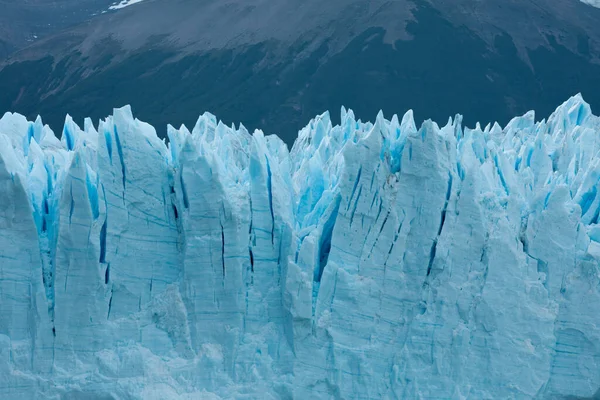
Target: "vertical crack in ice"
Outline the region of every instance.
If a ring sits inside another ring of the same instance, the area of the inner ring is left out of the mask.
[[[527,235],[528,223],[529,219],[529,215],[524,215],[521,219],[521,224],[519,232],[519,240],[522,245],[523,253],[528,257],[536,262],[536,269],[539,274],[543,274],[543,278],[542,283],[545,288],[548,289],[548,285],[549,273],[548,264],[546,261],[539,258],[530,253],[529,245],[529,241]]]
[[[362,185],[361,185],[358,190],[358,192],[355,199],[354,200],[354,204],[353,208],[351,212],[350,219],[350,224],[352,227],[353,223],[355,214],[357,209],[358,203],[359,200],[362,192]]]
[[[183,172],[183,167],[181,167],[181,171],[179,173],[180,187],[181,185],[182,195],[185,209],[189,209],[190,204],[189,203],[189,199],[185,182],[184,183]]]
[[[378,198],[380,201],[381,199],[379,196],[379,190],[376,190],[373,196],[372,201],[370,205],[369,210],[370,211]],[[380,207],[381,209],[381,205],[380,203]],[[369,190],[372,191],[372,189]]]
[[[47,192],[43,194],[42,206],[39,211],[41,223],[41,227],[38,235],[38,239],[40,254],[42,265],[42,281],[46,298],[48,303],[47,307],[50,320],[53,321],[54,297],[54,287],[52,254],[53,254],[52,234],[53,224],[52,226],[55,211],[50,209],[49,200],[51,203],[53,197],[52,188],[52,182],[48,166],[44,162],[44,167],[47,177]]]
[[[110,279],[110,264],[109,262],[106,266],[105,272],[104,283],[107,284],[109,283]]]
[[[183,263],[184,254],[184,250],[186,246],[186,238],[184,224],[184,215],[175,188],[175,184],[174,182],[175,178],[173,174],[168,174],[169,188],[169,201],[171,205],[172,214],[177,232],[177,251],[179,259],[178,263]],[[167,201],[164,191],[163,192],[163,201],[166,210],[168,210]],[[167,216],[169,223],[169,227],[171,224],[171,216]]]
[[[445,222],[448,204],[450,199],[452,188],[453,182],[453,178],[450,172],[448,174],[448,184],[447,189],[444,206],[442,210],[441,217],[441,222],[438,231],[437,235],[439,236],[441,233]]]
[[[350,198],[349,198],[347,207],[346,211],[348,211],[353,199],[359,183],[362,173],[362,167],[363,166],[359,167],[356,179],[354,183]]]
[[[394,238],[391,244],[387,254],[386,260],[383,267],[387,266],[387,263],[390,257],[395,245],[396,244],[403,225],[404,219],[403,219],[398,223],[398,228],[394,236]]]
[[[73,138],[72,132],[70,131],[68,123],[65,123],[63,129],[63,134],[66,140],[67,150],[72,151],[74,147]]]
[[[106,246],[107,228],[107,224],[108,216],[106,216],[101,228],[100,233],[100,247],[99,262],[102,263],[106,263]]]
[[[73,218],[75,204],[73,196],[73,192],[72,183],[70,185],[70,200],[69,219],[69,225],[71,225],[72,221],[72,216]]]
[[[47,176],[48,194],[44,201],[43,211],[45,215],[43,224],[46,228],[46,232],[42,238],[44,251],[42,258],[42,271],[46,287],[46,294],[48,301],[48,311],[54,331],[55,289],[55,269],[56,263],[55,263],[57,243],[57,228],[59,223],[60,213],[58,210],[59,193],[55,190],[53,176],[50,166],[44,161],[44,166]]]
[[[254,271],[254,260],[253,247],[254,243],[253,238],[253,222],[252,203],[252,199],[250,194],[249,196],[249,200],[250,218],[248,234],[248,247],[249,255],[251,270],[252,274]]]
[[[90,206],[93,216],[95,221],[99,216],[98,191],[98,177],[96,174],[96,181],[92,183],[92,177],[94,173],[90,171],[90,167],[86,164],[86,184]]]
[[[427,270],[426,276],[429,277],[431,272],[432,266],[436,255],[438,238],[435,238],[431,247],[430,252]]]
[[[389,209],[382,223],[378,233],[368,254],[367,258],[370,258],[383,231],[385,227],[389,217],[390,213]],[[389,251],[390,252],[392,251],[391,250],[393,246],[393,241]],[[376,219],[379,219],[379,215],[378,218]]]
[[[221,254],[222,268],[222,272],[223,280],[225,277],[225,240],[224,229],[222,221],[220,220],[219,222],[221,230]]]
[[[597,188],[595,184],[594,186],[592,186],[590,190],[583,194],[579,203],[582,211],[581,212],[582,217],[586,214],[593,203],[596,197],[597,193]]]
[[[448,174],[448,183],[445,201],[444,205],[441,212],[441,217],[440,224],[438,229],[437,234],[433,242],[430,250],[430,254],[429,259],[426,276],[428,277],[430,276],[437,249],[437,245],[445,223],[448,204],[450,199],[452,188],[453,178],[450,172]],[[425,283],[427,284],[427,280]]]
[[[528,240],[526,234],[527,229],[528,225],[528,221],[529,215],[524,215],[521,219],[521,224],[519,234],[519,240],[522,244],[523,252],[529,255],[529,247]]]
[[[104,137],[108,154],[110,165],[112,166],[113,161],[112,157],[113,155],[112,142],[112,138],[110,133],[108,130],[104,132]]]
[[[494,164],[496,168],[499,177],[503,188],[506,194],[510,196],[510,191],[504,176],[504,174],[500,165],[497,154],[496,153],[493,157]]]
[[[323,226],[319,246],[319,260],[318,269],[314,277],[315,282],[320,282],[326,265],[328,261],[331,249],[331,246],[334,228],[338,217],[341,200],[339,196],[337,196],[333,203],[333,207],[328,217]]]
[[[123,151],[122,146],[116,125],[114,127],[115,143],[116,141],[117,150],[121,166],[122,178],[123,194],[123,198],[125,198],[126,182],[126,167],[125,165]]]
[[[483,294],[487,281],[489,270],[489,261],[488,250],[490,233],[486,231],[479,261],[482,267],[482,271],[476,271],[481,278],[477,280],[476,290],[474,294],[474,298],[480,299]],[[476,308],[479,300],[471,304],[471,312]],[[472,274],[474,271],[470,266],[469,270],[469,274]]]
[[[108,301],[107,316],[107,320],[110,320],[110,316],[112,308],[113,294],[113,290],[111,287],[109,302]]]
[[[272,174],[269,161],[267,156],[265,155],[266,164],[267,172],[267,186],[269,206],[270,213],[271,219],[271,241],[274,245],[274,235],[275,225],[273,205],[272,181]]]

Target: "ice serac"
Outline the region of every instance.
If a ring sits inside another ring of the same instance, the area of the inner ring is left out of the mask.
[[[168,127],[169,144],[158,139],[153,127],[133,118],[130,107],[118,109],[96,127],[87,119],[83,130],[68,116],[60,139],[39,119],[32,123],[17,114],[6,114],[0,121],[0,398],[151,398],[496,399],[592,398],[600,394],[600,134],[600,121],[579,95],[560,106],[548,119],[536,123],[533,111],[514,119],[503,129],[498,124],[465,128],[459,115],[443,126],[427,120],[418,129],[411,112],[388,119],[378,113],[374,123],[364,123],[342,107],[340,126],[333,126],[328,112],[315,118],[303,129],[291,150],[276,137],[225,125],[209,112],[202,115],[193,129]]]

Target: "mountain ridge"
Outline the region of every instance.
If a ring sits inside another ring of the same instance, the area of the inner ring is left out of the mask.
[[[175,2],[148,0],[100,17],[17,52],[0,71],[0,108],[21,112],[33,119],[38,113],[47,116],[52,127],[60,127],[68,111],[79,121],[88,114],[96,120],[109,114],[114,103],[132,104],[141,117],[163,128],[170,122],[193,124],[196,114],[212,109],[228,121],[246,120],[251,128],[262,127],[280,134],[290,144],[304,120],[322,109],[335,109],[348,102],[360,114],[370,115],[382,106],[386,111],[413,108],[417,114],[439,109],[436,118],[462,113],[475,120],[507,122],[510,117],[534,108],[548,114],[561,99],[580,91],[594,105],[600,102],[595,76],[600,72],[598,60],[600,37],[600,10],[576,1],[558,0],[542,3],[537,0],[480,3],[472,0],[431,3],[423,0],[366,2],[361,0],[329,2],[321,7],[318,2],[281,1],[274,4],[257,0],[251,3],[179,0]]]

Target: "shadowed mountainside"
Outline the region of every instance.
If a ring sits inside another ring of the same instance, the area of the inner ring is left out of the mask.
[[[136,115],[163,130],[158,133],[164,137],[167,122],[193,125],[198,114],[208,109],[229,123],[243,122],[249,129],[261,128],[291,143],[306,120],[323,109],[336,110],[343,104],[354,109],[359,116],[372,115],[381,109],[388,114],[413,108],[417,119],[432,118],[438,121],[458,112],[470,116],[466,123],[496,121],[506,123],[509,117],[533,109],[546,116],[558,101],[580,91],[593,106],[600,104],[598,49],[600,45],[600,10],[575,1],[555,0],[543,3],[536,0],[480,3],[472,0],[431,3],[419,0],[327,2],[287,0],[276,3],[256,0],[250,2],[224,1],[150,0],[95,19],[42,41],[15,54],[0,71],[0,109],[20,112],[32,118],[41,113],[52,127],[60,127],[68,111],[77,121],[88,115],[96,119],[106,116],[115,104],[132,104]]]

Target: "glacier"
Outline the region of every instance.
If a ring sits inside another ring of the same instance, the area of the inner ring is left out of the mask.
[[[17,114],[6,113],[0,120],[0,399],[546,399],[591,398],[600,394],[600,120],[578,94],[561,105],[548,119],[537,122],[533,111],[512,120],[503,128],[496,124],[466,128],[459,114],[442,127],[428,119],[418,129],[411,111],[389,120],[379,113],[374,123],[360,122],[351,110],[341,109],[341,125],[333,126],[329,113],[320,114],[301,130],[291,150],[275,135],[250,134],[243,125],[229,127],[205,112],[192,129],[168,127],[168,143],[158,138],[153,127],[134,118],[129,107],[120,108],[96,126],[87,118],[82,130],[68,115],[60,139],[39,118],[32,122]]]

